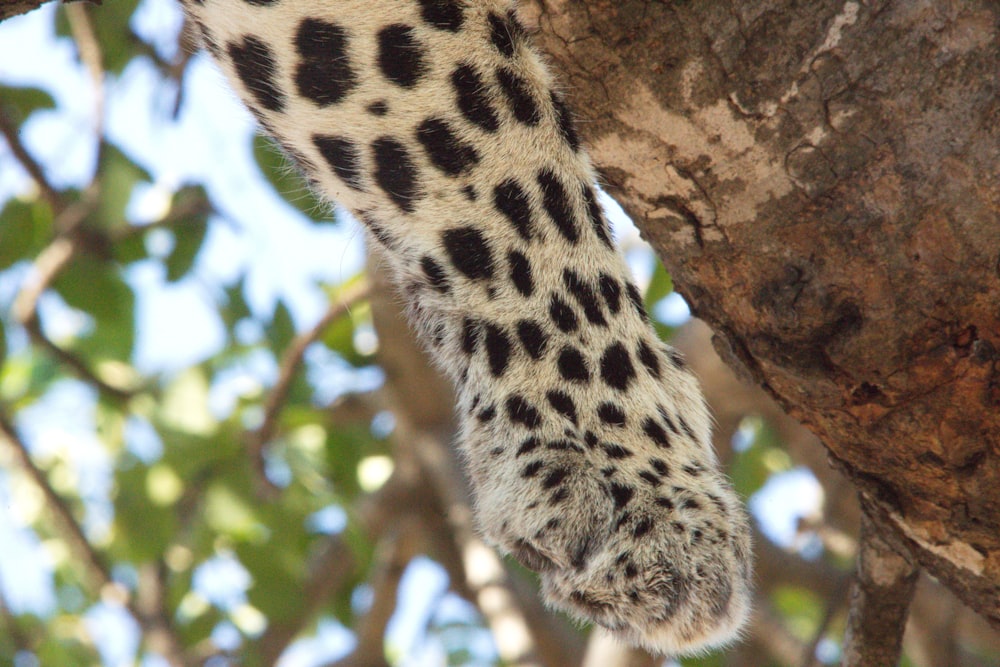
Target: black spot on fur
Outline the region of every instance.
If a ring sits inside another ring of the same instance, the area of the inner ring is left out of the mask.
[[[382,245],[391,250],[398,250],[399,243],[397,239],[385,229],[381,223],[369,214],[362,213],[358,216],[365,226],[370,230],[372,234]]]
[[[565,467],[559,467],[549,472],[544,478],[542,482],[542,487],[545,489],[550,489],[563,483],[570,473],[569,469]]]
[[[630,457],[634,454],[630,450],[616,443],[603,443],[602,448],[607,456],[612,459],[621,459]]]
[[[623,410],[616,404],[605,402],[598,405],[598,416],[601,421],[607,424],[620,427],[624,427],[626,423],[626,416]]]
[[[474,227],[467,226],[449,229],[442,233],[442,239],[448,255],[456,269],[471,279],[491,279],[494,274],[494,262],[491,250],[486,240],[480,231]]]
[[[578,382],[588,382],[590,379],[590,373],[586,362],[583,356],[578,350],[571,346],[564,346],[559,354],[557,364],[561,377],[567,380]]]
[[[552,451],[572,451],[576,453],[583,454],[584,450],[578,445],[568,440],[554,440],[546,444],[546,449]]]
[[[678,414],[677,417],[681,428],[691,439],[696,442],[698,440],[693,430],[684,418],[683,415]]]
[[[541,116],[539,108],[529,89],[527,82],[512,70],[503,67],[497,69],[496,75],[501,88],[505,95],[510,109],[515,118],[521,123],[530,126],[536,126],[540,122]]]
[[[468,355],[472,355],[475,351],[477,346],[479,334],[479,328],[476,322],[468,318],[463,319],[462,334],[462,344],[461,342],[462,351]]]
[[[458,106],[464,117],[471,123],[488,132],[495,132],[499,126],[498,116],[489,99],[483,80],[473,66],[464,64],[457,67],[452,74],[451,80],[457,95]]]
[[[502,55],[508,58],[513,57],[519,35],[517,28],[511,24],[508,17],[502,17],[496,13],[490,12],[488,16],[488,21],[490,25],[490,39],[492,43]]]
[[[666,462],[661,459],[657,458],[650,458],[649,461],[650,465],[655,469],[658,474],[665,477],[669,475],[669,468]]]
[[[657,487],[660,485],[661,481],[659,477],[655,472],[647,470],[643,470],[639,473],[639,477],[653,487]]]
[[[299,23],[294,40],[296,50],[301,59],[296,68],[294,77],[296,88],[300,95],[323,107],[340,102],[357,84],[356,76],[351,66],[347,51],[348,33],[342,26],[315,18],[306,18]]]
[[[653,527],[653,522],[651,518],[647,517],[644,517],[638,521],[633,528],[633,538],[639,539],[650,531]]]
[[[405,146],[392,137],[384,136],[375,140],[372,145],[376,167],[374,174],[377,184],[399,208],[408,213],[414,210],[416,200],[420,198],[421,194],[417,181],[417,172]]]
[[[686,368],[686,361],[683,355],[679,351],[672,347],[668,347],[667,352],[668,357],[675,366],[680,369]]]
[[[491,404],[480,411],[477,415],[478,420],[485,423],[491,421],[495,417],[496,413],[496,409],[495,405]]]
[[[589,219],[594,230],[599,239],[609,248],[614,248],[603,213],[596,197],[594,189],[591,185],[584,183],[582,187],[582,192]]]
[[[475,201],[478,195],[474,186],[472,185],[465,185],[461,191],[469,201]]]
[[[592,287],[575,272],[566,267],[562,276],[564,284],[583,309],[586,317],[592,323],[602,326],[607,325],[601,306]]]
[[[520,320],[517,324],[517,335],[525,349],[532,358],[536,360],[540,359],[544,353],[547,346],[548,336],[537,322],[530,320]]]
[[[508,259],[511,280],[517,289],[524,296],[529,298],[532,294],[534,288],[532,274],[532,269],[528,259],[525,255],[515,250],[508,252]]]
[[[360,150],[356,144],[343,137],[319,135],[313,135],[312,140],[314,145],[339,178],[354,190],[363,191],[360,160],[361,156]]]
[[[576,407],[571,397],[564,392],[557,390],[551,390],[546,393],[546,397],[550,405],[559,413],[567,418],[575,425],[577,422],[577,416]]]
[[[532,478],[544,467],[544,463],[538,459],[527,464],[521,471],[521,476],[525,478]]]
[[[601,377],[607,385],[620,391],[626,391],[636,374],[628,352],[622,343],[618,342],[611,345],[605,350],[600,363]]]
[[[528,195],[515,179],[507,179],[494,188],[494,204],[497,209],[506,216],[521,237],[526,240],[530,240],[532,226],[530,206]]]
[[[668,498],[662,497],[657,497],[654,502],[659,506],[668,510],[669,511],[674,509],[674,505],[672,501]]]
[[[452,32],[456,32],[461,28],[463,21],[462,3],[458,0],[418,0],[421,7],[421,16],[424,21],[435,28]]]
[[[536,437],[532,436],[523,441],[516,452],[514,456],[521,456],[535,450],[539,446],[540,442]]]
[[[634,495],[635,489],[633,488],[616,482],[612,482],[609,488],[611,495],[614,500],[616,510],[623,508],[630,502]]]
[[[378,65],[383,75],[391,81],[403,87],[412,88],[427,70],[425,59],[425,49],[416,38],[412,27],[404,24],[392,24],[381,29],[378,33]]]
[[[671,443],[665,430],[653,418],[646,418],[642,425],[643,431],[658,447],[666,449],[671,447]]]
[[[580,139],[578,134],[569,109],[563,100],[556,93],[552,92],[551,97],[552,104],[556,114],[557,123],[560,132],[572,151],[577,152],[580,147]]]
[[[660,365],[659,359],[654,350],[649,346],[645,340],[640,340],[637,353],[640,360],[646,368],[650,375],[657,379],[661,378]]]
[[[504,373],[508,365],[511,351],[511,343],[509,338],[505,332],[494,324],[487,324],[485,342],[491,373],[494,377],[499,377]]]
[[[636,311],[645,321],[649,322],[649,317],[645,309],[642,298],[636,286],[633,283],[626,281],[626,292]]]
[[[616,314],[620,311],[621,303],[621,287],[617,280],[607,274],[602,273],[599,278],[599,286],[602,296],[607,304],[609,310],[612,314]]]
[[[247,34],[240,43],[233,42],[227,43],[227,53],[234,64],[239,78],[244,87],[250,92],[257,104],[270,111],[279,112],[284,110],[285,96],[275,80],[276,63],[272,51],[263,41]]]
[[[450,286],[445,272],[438,262],[428,255],[421,257],[421,269],[431,285],[440,292],[445,293],[450,292]]]
[[[530,429],[538,428],[542,422],[542,417],[538,410],[520,395],[510,395],[506,401],[506,407],[509,418],[512,422],[522,424]]]
[[[666,410],[662,405],[658,405],[657,408],[659,414],[664,421],[667,425],[670,430],[676,435],[682,434]]]
[[[542,190],[544,208],[562,236],[572,243],[576,243],[579,238],[579,232],[575,223],[571,206],[565,189],[552,169],[541,169],[537,175],[537,180]]]
[[[551,296],[549,308],[549,315],[558,328],[565,333],[570,333],[577,330],[579,326],[578,320],[570,305],[560,298],[557,294],[553,293]]]
[[[479,155],[472,145],[459,140],[449,124],[444,120],[437,118],[428,118],[417,127],[417,137],[433,165],[449,176],[456,176],[479,162]]]
[[[378,116],[385,116],[389,110],[388,104],[383,100],[378,100],[367,105],[366,110],[373,115]]]

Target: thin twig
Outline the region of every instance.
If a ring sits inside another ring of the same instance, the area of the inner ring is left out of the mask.
[[[75,561],[82,564],[84,572],[83,582],[95,595],[117,600],[135,619],[145,633],[153,634],[163,639],[162,653],[170,664],[179,667],[185,663],[180,657],[180,641],[176,636],[165,632],[164,627],[154,623],[138,608],[128,591],[113,581],[109,568],[101,556],[88,541],[67,503],[52,487],[45,473],[35,465],[25,443],[8,417],[0,411],[0,442],[4,442],[14,461],[41,492],[49,509],[53,515],[61,537],[66,541]]]
[[[82,564],[85,571],[85,580],[97,594],[103,587],[111,583],[110,570],[88,541],[68,505],[53,489],[46,475],[33,462],[25,444],[7,415],[0,413],[0,432],[15,462],[42,493],[48,507],[54,516],[60,530],[76,560]]]
[[[349,313],[350,309],[369,296],[369,286],[365,280],[345,290],[339,301],[330,304],[329,308],[313,328],[295,337],[282,358],[278,380],[269,393],[265,402],[263,419],[261,425],[247,434],[247,452],[254,464],[262,490],[272,492],[277,491],[265,474],[265,450],[275,433],[279,415],[286,402],[294,380],[307,348],[321,337],[326,328],[341,317]]]
[[[493,634],[499,656],[506,664],[524,667],[541,667],[531,628],[519,606],[503,563],[498,555],[476,535],[468,495],[461,483],[462,475],[455,466],[447,446],[441,439],[425,433],[413,433],[409,443],[422,464],[424,472],[431,480],[447,513],[449,523],[463,562],[467,586],[474,593],[476,602]]]
[[[48,180],[42,167],[28,151],[21,141],[17,129],[7,115],[0,110],[0,131],[3,135],[12,153],[38,187],[42,197],[49,205],[56,215],[63,210],[64,204],[61,196]]]
[[[919,570],[911,554],[897,552],[879,533],[871,518],[866,513],[862,515],[860,535],[860,551],[858,556],[856,580],[852,587],[847,629],[845,633],[843,665],[849,667],[898,664],[901,654],[902,640]]]
[[[81,60],[91,77],[94,97],[94,134],[97,144],[97,161],[98,169],[102,161],[104,146],[104,112],[105,104],[104,81],[105,74],[102,51],[94,29],[88,8],[82,3],[67,3],[64,7],[72,35],[77,47]],[[100,174],[95,174],[95,182]]]
[[[125,403],[134,395],[133,391],[111,385],[96,375],[83,360],[52,342],[43,332],[38,313],[39,301],[42,295],[73,258],[78,249],[77,242],[66,236],[60,236],[42,251],[35,260],[34,274],[21,289],[15,298],[12,310],[15,319],[24,327],[32,341],[47,351],[58,360],[72,369],[81,379],[95,387],[103,395],[119,403]]]

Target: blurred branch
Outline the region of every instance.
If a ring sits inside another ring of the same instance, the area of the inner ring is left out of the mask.
[[[281,361],[278,380],[268,395],[264,407],[264,417],[260,426],[247,434],[247,451],[257,471],[257,480],[262,493],[274,493],[278,490],[268,478],[265,472],[265,449],[273,437],[277,426],[277,420],[286,402],[296,374],[302,362],[306,349],[320,338],[326,328],[339,318],[347,314],[354,305],[368,297],[369,293],[368,282],[362,281],[345,289],[339,300],[330,304],[326,312],[313,328],[295,337]]]
[[[171,665],[180,666],[185,664],[177,637],[165,631],[164,627],[154,622],[138,608],[125,589],[113,581],[108,566],[87,539],[68,505],[50,484],[45,473],[34,464],[26,445],[7,416],[0,411],[0,434],[15,462],[43,495],[47,507],[54,517],[60,535],[66,542],[74,559],[83,565],[83,581],[97,596],[119,601],[135,619],[146,634],[159,638],[162,653]]]
[[[619,641],[603,628],[595,627],[590,636],[588,642],[586,655],[582,667],[655,667],[662,663],[662,658],[655,658],[646,651],[629,646]]]
[[[94,98],[94,133],[97,146],[97,154],[95,164],[100,165],[105,144],[103,140],[104,130],[104,111],[105,103],[103,54],[93,26],[88,7],[81,2],[71,2],[64,5],[64,9],[73,38],[76,44],[81,61],[87,70],[92,82]],[[94,181],[101,175],[95,172]]]
[[[9,18],[30,12],[44,4],[47,0],[4,0],[4,2],[0,2],[0,22]]]
[[[43,332],[38,312],[39,300],[59,274],[69,263],[79,248],[75,240],[63,233],[38,254],[34,264],[35,275],[27,281],[15,298],[12,309],[13,316],[25,329],[33,342],[47,351],[59,361],[70,368],[84,381],[92,385],[103,395],[118,403],[125,403],[134,395],[135,391],[111,385],[96,375],[82,359],[52,342]],[[77,219],[77,210],[86,204],[81,202],[67,208],[57,219],[70,217]]]
[[[389,667],[385,657],[385,631],[397,605],[399,585],[406,567],[418,550],[417,522],[404,520],[398,523],[397,529],[385,534],[380,541],[375,554],[375,572],[371,579],[373,600],[370,608],[357,624],[355,630],[357,642],[355,649],[347,656],[331,664],[331,667]]]
[[[42,197],[57,215],[63,210],[64,204],[61,196],[48,180],[42,167],[27,150],[21,141],[17,128],[7,114],[0,111],[0,130],[15,157],[38,187]]]
[[[305,580],[300,600],[299,611],[295,618],[269,624],[266,630],[256,641],[252,650],[259,658],[259,663],[265,665],[273,665],[296,636],[334,592],[340,589],[354,569],[355,561],[352,551],[341,535],[332,535],[312,557],[309,567],[309,573]]]
[[[36,466],[31,458],[26,445],[19,435],[13,424],[5,414],[0,413],[0,431],[15,462],[42,493],[47,506],[52,513],[60,530],[76,560],[82,564],[85,572],[85,580],[98,592],[106,585],[111,583],[110,571],[99,555],[91,546],[67,504],[56,492],[50,484],[45,473]]]
[[[845,633],[843,665],[850,667],[870,665],[895,665],[899,662],[903,633],[919,570],[911,556],[897,551],[880,536],[871,520],[863,514],[860,533],[860,552],[858,558],[856,580],[852,587],[847,629]]]
[[[461,483],[462,475],[455,467],[447,446],[438,438],[428,434],[416,432],[404,438],[417,456],[446,510],[453,537],[461,554],[464,566],[466,583],[475,596],[475,601],[493,634],[499,656],[506,664],[527,667],[541,664],[530,626],[518,605],[501,558],[475,534],[472,512],[465,488]]]

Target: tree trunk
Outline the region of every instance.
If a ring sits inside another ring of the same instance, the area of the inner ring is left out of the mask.
[[[1000,627],[1000,185],[1000,9],[994,0],[898,2],[873,1],[655,2],[648,0],[527,0],[520,11],[560,71],[600,174],[660,254],[696,314],[712,325],[722,357],[758,382],[823,441],[833,462],[855,483],[878,532],[898,548],[908,549],[930,573],[953,589],[963,601]]]

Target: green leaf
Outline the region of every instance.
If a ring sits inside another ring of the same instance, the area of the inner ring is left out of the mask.
[[[659,301],[669,295],[673,290],[672,278],[658,259],[655,263],[654,271],[644,297],[644,304],[647,310],[651,310]]]
[[[151,469],[142,465],[134,465],[130,468],[117,472],[115,479],[117,493],[114,498],[115,512],[115,537],[113,548],[119,558],[135,563],[151,562],[161,557],[177,531],[177,518],[170,505],[155,501],[150,497],[157,494],[155,474],[152,482],[150,478]]]
[[[283,199],[314,222],[336,222],[330,206],[315,196],[293,164],[272,141],[265,137],[259,135],[254,138],[253,150],[255,159],[263,175]]]
[[[30,114],[37,110],[55,108],[54,98],[47,92],[41,89],[30,87],[12,87],[0,85],[0,108],[12,123],[19,126],[27,119]]]
[[[85,253],[78,253],[54,283],[54,287],[67,304],[91,315],[94,319],[95,330],[78,343],[79,349],[85,352],[125,360],[130,360],[135,338],[135,298],[131,289],[124,281],[117,266],[112,263],[103,261]]]
[[[270,348],[275,355],[279,358],[290,345],[295,335],[295,328],[289,310],[283,301],[279,299],[276,304],[274,314],[270,325],[267,330],[267,337]]]
[[[175,242],[172,250],[165,262],[167,270],[167,281],[175,282],[185,276],[191,269],[198,253],[202,246],[208,229],[207,214],[198,214],[191,217],[174,227]]]
[[[43,200],[26,201],[14,198],[7,201],[0,214],[0,270],[4,270],[20,260],[30,260],[44,247],[46,240],[50,237],[52,226],[52,213],[50,208]]]
[[[89,217],[90,223],[99,228],[108,229],[122,227],[128,224],[125,215],[126,208],[131,198],[135,185],[140,182],[151,182],[152,177],[145,169],[130,159],[120,150],[112,144],[104,143],[99,167],[101,190],[96,209]]]
[[[131,59],[139,53],[135,47],[137,40],[130,28],[130,19],[140,0],[117,0],[113,2],[103,3],[99,9],[82,6],[91,12],[91,25],[101,46],[104,68],[108,73],[120,74]],[[57,13],[56,29],[59,36],[69,36],[71,32],[64,8]]]
[[[0,366],[1,368],[6,359],[7,355],[7,341],[6,332],[3,321],[0,319]]]

